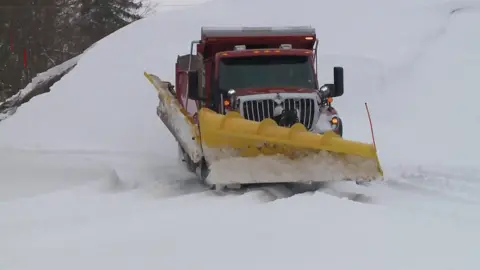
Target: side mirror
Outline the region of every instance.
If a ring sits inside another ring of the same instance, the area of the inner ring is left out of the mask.
[[[341,67],[334,67],[334,84],[325,84],[321,86],[319,90],[318,90],[321,96],[325,98],[330,97],[335,97],[342,96],[344,91],[344,81],[343,68]]]
[[[203,86],[201,83],[200,74],[197,70],[192,70],[188,72],[188,97],[189,99],[198,100],[204,100],[205,98],[200,93],[200,91]]]
[[[334,88],[332,93],[331,91],[331,97],[335,97],[342,96],[344,92],[344,72],[343,67],[334,67],[333,72],[334,70]]]

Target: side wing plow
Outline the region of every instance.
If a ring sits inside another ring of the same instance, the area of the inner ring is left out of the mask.
[[[159,104],[157,108],[157,114],[191,159],[195,163],[199,162],[203,156],[200,140],[200,136],[198,128],[194,121],[168,89],[168,83],[164,81],[152,74],[145,72],[144,75],[156,89],[159,100]]]

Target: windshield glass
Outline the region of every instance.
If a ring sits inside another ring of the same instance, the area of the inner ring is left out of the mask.
[[[276,87],[290,87],[315,88],[314,71],[308,56],[304,56],[280,55],[276,56],[269,55],[267,56],[256,56],[232,58],[221,58],[219,66],[219,88],[223,90],[247,88]]]

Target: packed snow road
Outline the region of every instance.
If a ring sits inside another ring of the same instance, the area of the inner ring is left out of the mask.
[[[202,184],[196,175],[188,172],[177,160],[173,159],[169,162],[158,163],[159,155],[148,153],[73,151],[44,151],[1,149],[0,154],[1,159],[0,170],[4,176],[1,180],[0,201],[9,201],[19,198],[26,198],[40,196],[54,192],[82,187],[97,187],[99,191],[133,191],[152,195],[159,198],[177,196],[194,193],[203,193],[212,196],[238,196],[252,193],[266,201],[288,198],[300,194],[322,193],[355,201],[387,205],[418,206],[417,201],[407,198],[416,198],[424,200],[423,205],[434,205],[440,201],[446,203],[463,204],[467,207],[480,207],[480,170],[453,167],[448,169],[443,168],[401,167],[389,168],[389,176],[382,181],[364,183],[360,185],[353,182],[332,182],[314,186],[279,184],[255,186],[237,190],[215,191]]]
[[[119,191],[127,189],[136,189],[162,196],[175,196],[197,192],[205,192],[212,195],[225,196],[235,196],[242,195],[248,192],[253,192],[266,201],[287,198],[301,193],[314,192],[314,188],[309,186],[280,184],[256,186],[235,190],[213,191],[201,183],[197,176],[186,171],[182,164],[173,162],[160,164],[156,163],[159,157],[152,154],[143,154],[104,152],[74,151],[41,151],[2,149],[0,153],[0,158],[5,161],[0,164],[0,170],[5,177],[0,182],[4,186],[0,191],[0,201],[6,201],[18,198],[35,196],[91,184],[98,185],[102,190]],[[322,187],[318,186],[321,191],[326,185]]]
[[[480,221],[478,192],[480,187],[477,172],[430,171],[426,170],[402,168],[399,177],[361,187],[352,183],[330,184],[319,192],[299,194],[288,198],[275,200],[262,190],[221,196],[206,190],[187,173],[180,170],[175,164],[157,165],[157,156],[144,154],[78,153],[9,151],[10,158],[2,166],[2,180],[7,179],[18,184],[18,189],[12,189],[0,202],[0,212],[4,218],[0,219],[0,264],[7,269],[38,269],[39,265],[54,269],[83,269],[87,268],[144,269],[197,267],[219,269],[228,264],[230,269],[241,269],[263,265],[282,265],[286,269],[299,264],[313,266],[321,260],[322,265],[335,269],[350,269],[351,264],[344,260],[345,253],[363,269],[379,269],[387,267],[395,269],[449,269],[453,268],[474,269],[478,262],[476,250],[480,248],[478,228]],[[362,197],[359,202],[349,197],[352,193]],[[238,260],[238,255],[249,260]]]

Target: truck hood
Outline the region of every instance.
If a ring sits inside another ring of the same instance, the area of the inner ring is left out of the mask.
[[[262,88],[247,88],[235,89],[237,93],[237,96],[243,96],[259,94],[284,93],[312,93],[316,92],[316,90],[307,88],[295,87],[264,87]]]

